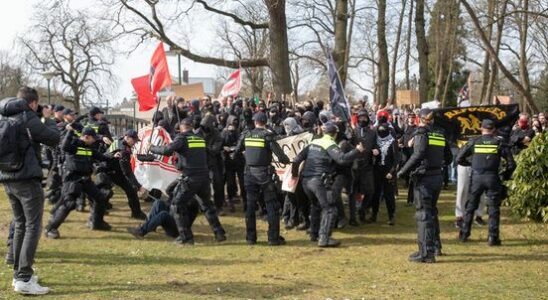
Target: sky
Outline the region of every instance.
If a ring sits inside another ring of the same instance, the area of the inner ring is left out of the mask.
[[[16,55],[15,42],[17,36],[25,32],[31,25],[29,20],[33,12],[33,4],[41,0],[18,0],[16,1],[2,1],[2,8],[0,11],[0,51],[4,51]],[[118,77],[119,85],[118,90],[113,93],[114,97],[111,102],[117,103],[122,101],[124,97],[129,98],[133,90],[130,81],[133,78],[148,74],[150,58],[154,49],[158,43],[157,41],[150,41],[140,47],[128,56],[121,56],[117,57],[113,70]],[[215,78],[217,74],[217,67],[195,63],[183,57],[182,60],[182,69],[189,69],[189,77],[211,77]],[[178,72],[177,57],[168,57],[170,72],[173,76],[177,76]],[[91,3],[87,1],[71,1],[77,6]],[[195,35],[211,35],[207,32],[201,32],[198,27],[198,32],[194,32]],[[46,87],[46,80],[41,83]]]

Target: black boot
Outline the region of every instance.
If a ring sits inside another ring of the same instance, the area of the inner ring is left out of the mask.
[[[436,256],[432,253],[427,254],[426,256],[423,256],[419,253],[421,252],[415,252],[410,255],[408,259],[410,262],[423,263],[434,263],[436,262],[435,257]]]
[[[491,246],[500,246],[501,244],[501,240],[497,237],[489,236],[488,239],[488,245]]]

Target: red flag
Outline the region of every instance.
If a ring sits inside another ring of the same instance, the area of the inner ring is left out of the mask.
[[[238,69],[229,76],[228,80],[224,86],[223,87],[221,91],[220,97],[232,96],[236,96],[239,92],[241,88],[241,69]]]
[[[169,71],[166,55],[164,49],[163,44],[164,43],[160,42],[153,55],[151,59],[150,80],[150,90],[152,95],[156,95],[159,91],[166,87],[171,87],[171,77]]]
[[[145,75],[137,78],[132,79],[131,82],[135,91],[137,95],[139,106],[139,111],[147,111],[154,108],[157,102],[157,96],[153,95],[150,89],[150,82],[149,75]]]

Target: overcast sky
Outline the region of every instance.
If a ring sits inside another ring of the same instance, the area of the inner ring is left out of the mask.
[[[30,25],[30,18],[33,12],[33,4],[40,0],[18,0],[14,1],[2,1],[2,8],[0,11],[0,51],[6,51],[16,56],[14,48],[16,37],[27,30]],[[135,77],[147,74],[150,58],[154,49],[157,45],[157,41],[153,41],[141,46],[134,52],[127,57],[123,56],[118,57],[114,66],[114,70],[119,79],[120,85],[116,94],[116,99],[110,99],[119,102],[125,97],[130,97],[132,90],[130,80]],[[182,68],[190,70],[190,77],[216,77],[217,67],[194,63],[185,58],[182,58]],[[177,61],[175,57],[168,57],[170,68],[170,72],[173,76],[177,76],[178,72]],[[89,4],[94,1],[71,1],[77,5]],[[42,85],[46,86],[45,79]]]

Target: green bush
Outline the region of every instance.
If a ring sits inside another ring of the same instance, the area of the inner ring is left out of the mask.
[[[535,137],[528,148],[524,150],[516,157],[517,167],[511,179],[507,184],[509,191],[508,201],[506,203],[511,209],[511,211],[521,217],[526,217],[537,222],[541,222],[548,223],[548,134],[544,133]]]

